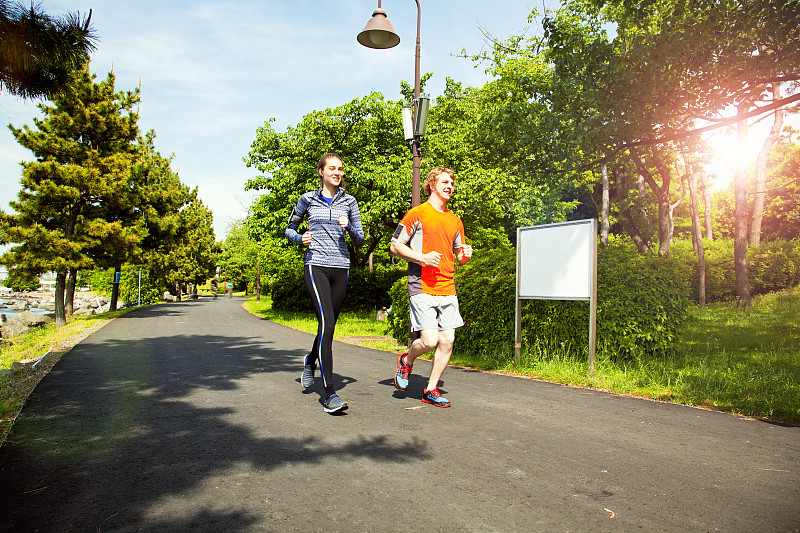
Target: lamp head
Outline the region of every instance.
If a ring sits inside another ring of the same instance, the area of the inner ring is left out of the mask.
[[[394,30],[386,15],[386,11],[378,7],[373,13],[372,17],[367,23],[364,29],[358,34],[357,39],[359,43],[367,47],[377,49],[383,49],[393,47],[400,43],[400,38]]]

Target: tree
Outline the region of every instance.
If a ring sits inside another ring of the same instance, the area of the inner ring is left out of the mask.
[[[307,114],[299,124],[281,133],[274,130],[269,119],[259,130],[245,162],[261,171],[263,175],[247,182],[246,189],[265,191],[252,205],[251,226],[267,233],[261,235],[281,239],[291,210],[304,192],[320,187],[316,166],[318,158],[326,152],[336,152],[342,156],[345,166],[344,187],[357,199],[366,237],[366,244],[360,251],[351,247],[350,256],[354,266],[364,267],[368,262],[370,253],[381,245],[385,248],[402,214],[410,207],[411,159],[406,155],[402,133],[400,102],[388,102],[377,92],[337,107]]]
[[[84,70],[74,72],[67,91],[54,97],[54,106],[38,105],[46,117],[34,120],[35,130],[26,125],[21,128],[9,126],[17,141],[36,155],[37,161],[23,163],[22,188],[16,201],[10,204],[17,214],[0,214],[3,243],[19,243],[0,258],[0,262],[23,269],[31,273],[56,272],[55,303],[56,326],[65,325],[65,289],[67,272],[71,269],[91,268],[95,262],[88,252],[98,247],[100,241],[117,243],[138,238],[139,230],[102,217],[128,193],[132,145],[138,134],[137,122],[138,116],[132,109],[139,102],[138,91],[115,92],[113,73],[100,83],[94,83],[95,76]]]
[[[259,249],[258,242],[251,238],[248,232],[246,219],[235,222],[229,226],[226,238],[222,245],[222,249],[217,262],[221,272],[225,278],[230,280],[238,287],[243,287],[246,292],[249,281],[256,283],[256,267]]]
[[[196,285],[203,282],[213,275],[220,247],[216,243],[213,228],[213,214],[196,195],[196,189],[192,193],[192,199],[179,213],[179,220],[177,230],[169,243],[168,254],[166,254],[163,272],[167,284],[173,287],[179,300],[181,299],[182,284],[190,282]]]
[[[778,143],[771,153],[769,169],[765,191],[765,204],[762,228],[764,240],[770,241],[778,239],[784,239],[788,240],[800,238],[800,145],[786,142]]]
[[[496,70],[525,61],[542,63],[548,75],[535,78],[513,71],[529,98],[509,107],[518,117],[521,111],[538,108],[539,123],[550,127],[534,128],[533,132],[547,133],[556,147],[555,157],[542,153],[541,158],[555,170],[560,162],[569,161],[557,147],[570,145],[564,140],[572,140],[578,169],[612,163],[625,165],[630,160],[649,186],[658,204],[659,255],[668,255],[672,234],[675,173],[673,167],[684,144],[708,129],[742,121],[800,100],[800,94],[792,94],[768,105],[753,109],[770,83],[800,80],[800,28],[800,6],[797,2],[692,0],[688,2],[665,0],[639,3],[622,0],[576,0],[567,2],[562,10],[544,17],[544,40],[511,39],[495,46]],[[737,278],[742,306],[747,304],[746,246],[737,248]],[[746,192],[738,192],[740,206],[737,217],[747,219]],[[738,108],[736,117],[720,117],[729,108]],[[694,127],[701,118],[711,126]],[[607,36],[607,27],[614,27],[614,38]],[[737,222],[736,233],[741,233],[742,224]]]
[[[52,98],[66,86],[73,70],[80,69],[96,45],[97,38],[91,24],[91,12],[83,19],[79,13],[54,18],[41,11],[40,5],[32,5],[28,9],[21,3],[13,4],[7,0],[0,0],[0,88],[23,98]]]

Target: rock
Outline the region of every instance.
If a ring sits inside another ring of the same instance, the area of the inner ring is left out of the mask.
[[[53,317],[49,314],[45,314],[35,313],[31,311],[25,311],[11,316],[3,327],[3,338],[11,338],[19,336],[29,332],[33,328],[38,327],[50,322],[54,321]]]
[[[11,310],[18,311],[24,311],[28,309],[28,302],[25,300],[18,300],[9,306],[10,311]]]
[[[175,301],[175,297],[168,292],[170,291],[165,291],[163,296],[163,300],[166,301],[170,302]]]
[[[3,348],[5,348],[13,345],[13,342],[5,338],[0,338],[0,349]]]
[[[25,362],[17,361],[12,362],[12,363],[10,368],[12,372],[19,372],[24,370],[30,366],[29,363]]]

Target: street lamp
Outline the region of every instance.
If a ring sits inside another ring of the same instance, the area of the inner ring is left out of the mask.
[[[420,202],[420,159],[419,146],[421,138],[425,135],[429,103],[428,95],[420,95],[420,32],[421,8],[419,0],[415,0],[417,7],[417,27],[415,57],[414,101],[413,118],[407,115],[408,111],[404,109],[404,130],[406,140],[410,142],[412,153],[412,207],[418,206]],[[378,7],[373,13],[372,17],[357,38],[359,43],[369,48],[382,49],[393,47],[400,43],[400,38],[394,30],[381,6],[381,0],[378,0]]]

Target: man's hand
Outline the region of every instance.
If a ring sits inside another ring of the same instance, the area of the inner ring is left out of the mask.
[[[421,255],[421,264],[428,266],[437,267],[443,254],[435,251],[432,251]]]
[[[468,261],[472,257],[473,251],[473,246],[465,244],[460,247],[459,254],[459,262],[464,263]]]
[[[307,231],[302,234],[302,242],[304,246],[308,246],[311,244],[312,240],[312,233],[309,231]]]

